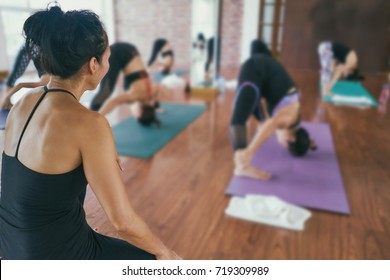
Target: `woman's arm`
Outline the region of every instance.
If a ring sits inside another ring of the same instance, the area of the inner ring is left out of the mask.
[[[345,65],[343,64],[339,64],[332,69],[334,69],[331,81],[330,82],[328,85],[325,85],[325,94],[331,95],[331,90],[332,88],[336,83],[342,76],[345,71]]]
[[[9,90],[6,95],[5,95],[1,105],[1,109],[9,109],[12,107],[11,98],[14,94],[22,88],[34,88],[46,85],[49,82],[50,76],[46,74],[43,74],[39,82],[32,82],[20,83],[18,84],[14,87],[9,89]]]
[[[130,204],[121,176],[117,160],[117,156],[110,126],[104,117],[99,114],[93,113],[92,118],[88,121],[89,125],[84,127],[83,132],[80,133],[81,149],[81,154],[83,161],[83,165],[88,182],[111,222],[122,238],[137,247],[155,255],[159,259],[180,259],[175,253],[167,248],[151,231],[144,221],[139,217]]]

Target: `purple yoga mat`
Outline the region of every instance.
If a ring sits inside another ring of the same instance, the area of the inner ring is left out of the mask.
[[[309,132],[312,138],[316,141],[318,148],[316,151],[309,151],[305,157],[297,158],[290,155],[288,151],[280,146],[277,142],[276,137],[269,138],[255,155],[252,163],[256,166],[272,173],[273,177],[268,181],[263,181],[242,177],[234,176],[231,180],[225,194],[240,196],[251,194],[274,195],[287,202],[306,207],[346,214],[350,214],[350,211],[336,156],[329,125],[322,123],[303,123],[303,125]]]

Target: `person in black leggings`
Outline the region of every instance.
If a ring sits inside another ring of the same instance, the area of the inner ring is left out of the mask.
[[[299,92],[295,84],[281,64],[268,55],[262,54],[255,54],[243,63],[240,70],[238,87],[236,93],[230,125],[230,136],[233,148],[235,152],[234,157],[234,163],[235,165],[234,174],[238,176],[243,176],[266,180],[270,178],[271,174],[263,170],[257,169],[251,165],[252,158],[259,147],[275,132],[276,132],[279,143],[290,151],[294,156],[303,156],[310,148],[315,149],[315,144],[310,138],[308,133],[300,124],[299,110],[300,96]],[[246,123],[252,114],[259,122],[262,122],[254,138],[248,145]]]
[[[90,106],[91,110],[98,111],[104,115],[109,113],[116,107],[122,104],[136,103],[136,109],[132,111],[136,116],[139,122],[144,125],[149,125],[153,123],[159,125],[159,121],[156,117],[155,110],[158,106],[157,97],[149,76],[147,72],[143,61],[137,49],[134,45],[124,42],[118,42],[110,45],[111,53],[109,60],[110,68],[100,84],[99,90],[93,99]],[[123,87],[126,92],[113,98],[109,99],[115,87],[119,75],[122,70],[124,76]]]
[[[14,94],[22,88],[33,88],[48,84],[49,79],[49,75],[45,75],[44,71],[41,66],[39,51],[37,48],[33,49],[30,55],[26,50],[25,44],[23,45],[19,51],[10,75],[8,77],[6,83],[6,92],[3,98],[2,102],[0,106],[1,109],[9,109],[12,107],[11,98]],[[35,67],[37,71],[40,81],[36,82],[25,82],[15,85],[17,79],[21,77],[24,73],[27,67],[31,60],[32,60]]]
[[[15,104],[8,117],[4,135],[4,150],[2,156],[1,192],[0,203],[0,255],[5,259],[104,259],[143,259],[147,260],[162,259],[180,259],[175,252],[169,249],[154,235],[146,224],[137,214],[130,203],[123,182],[111,129],[105,117],[84,107],[79,101],[84,92],[96,88],[109,69],[110,50],[107,35],[97,15],[90,11],[84,10],[63,12],[57,5],[42,11],[36,12],[27,19],[23,28],[26,39],[26,48],[28,52],[35,46],[39,47],[43,69],[51,77],[47,86],[33,89]],[[87,223],[85,212],[79,200],[79,196],[87,184],[91,187],[111,223],[118,232],[121,239],[105,236],[94,231]]]
[[[262,40],[258,39],[254,39],[251,43],[250,50],[250,56],[252,56],[256,54],[263,54],[268,55],[271,57],[272,57],[272,53],[271,52],[268,48],[267,46]]]
[[[214,73],[215,69],[214,60],[214,55],[216,46],[216,41],[219,45],[219,41],[213,37],[207,40],[207,56],[205,64],[205,75],[204,77],[205,81],[210,82],[213,78],[212,74],[216,74],[218,73]],[[217,51],[217,61],[219,61],[220,57],[220,53],[221,52]]]

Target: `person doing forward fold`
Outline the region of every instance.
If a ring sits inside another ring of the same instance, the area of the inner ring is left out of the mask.
[[[358,67],[358,57],[356,51],[340,43],[332,41],[324,41],[319,44],[318,49],[318,53],[320,60],[321,68],[320,72],[321,78],[322,95],[330,95],[332,88],[338,80],[343,79],[352,81],[365,79],[359,72]]]
[[[167,40],[163,38],[158,38],[160,39],[156,39],[153,43],[152,52],[148,62],[148,67],[153,70],[152,73],[155,69],[156,70],[160,72],[164,75],[167,75],[171,73],[173,67],[174,61],[174,54],[173,49],[171,45]]]
[[[239,79],[230,124],[230,136],[234,151],[234,174],[238,176],[243,176],[250,177],[262,180],[268,180],[271,176],[270,172],[254,167],[251,163],[252,159],[255,153],[269,137],[276,133],[278,141],[282,147],[288,149],[293,156],[303,156],[310,149],[316,149],[315,143],[311,140],[308,131],[301,126],[299,110],[300,104],[300,94],[295,84],[281,64],[267,54],[258,53],[253,55],[243,63],[240,70]],[[250,116],[253,116],[261,123],[256,134],[249,144],[247,140],[247,133],[246,124]]]
[[[160,124],[159,120],[156,117],[156,110],[159,106],[157,99],[155,86],[153,86],[149,75],[146,70],[145,65],[137,49],[134,45],[124,42],[116,42],[110,46],[111,52],[109,60],[110,68],[100,84],[99,90],[92,100],[90,107],[92,111],[98,111],[104,115],[108,114],[116,107],[122,104],[129,104],[133,103],[132,108],[133,113],[139,122],[143,125],[149,125],[153,123]],[[126,94],[121,94],[109,99],[113,92],[119,75],[122,70],[124,77],[123,86]]]
[[[0,255],[5,259],[115,259],[180,259],[176,253],[166,247],[161,240],[154,235],[146,224],[137,214],[129,202],[121,176],[111,129],[105,117],[84,107],[79,101],[84,92],[95,89],[108,70],[110,52],[106,33],[97,15],[90,11],[84,10],[63,12],[60,7],[54,6],[42,11],[36,12],[27,19],[23,28],[26,39],[26,47],[28,51],[35,47],[39,48],[43,70],[51,77],[47,86],[33,89],[14,105],[7,120],[4,136],[4,150],[2,156],[1,194],[0,201]],[[122,239],[113,238],[97,233],[87,224],[85,212],[78,198],[88,183],[110,221]]]

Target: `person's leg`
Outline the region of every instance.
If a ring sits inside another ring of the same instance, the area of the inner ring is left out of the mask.
[[[101,82],[100,84],[98,93],[95,95],[91,103],[90,108],[91,110],[95,111],[99,111],[104,103],[111,95],[115,87],[115,86],[120,70],[113,65],[111,66],[110,64],[110,68],[108,72]]]
[[[343,78],[355,80],[359,79],[361,76],[358,71],[358,58],[356,52],[353,50],[351,50],[348,54],[346,58],[343,75]]]
[[[236,98],[235,98],[233,106],[233,111],[230,123],[230,139],[234,150],[246,148],[247,144],[247,136],[246,123],[249,118],[256,109],[259,102],[259,94],[252,85],[244,85],[246,84],[240,86],[237,90]]]
[[[267,180],[271,178],[271,174],[265,171],[254,167],[251,164],[253,157],[259,147],[275,132],[276,128],[272,118],[268,119],[258,126],[258,129],[255,136],[250,143],[248,147],[244,149],[240,149],[236,151],[234,157],[235,167],[234,174],[238,176],[243,176],[263,180]]]
[[[7,84],[8,89],[12,88],[14,86],[17,79],[22,76],[26,69],[30,61],[30,59],[25,47],[23,46],[19,51],[14,63],[14,65],[10,74],[7,79],[6,86]]]
[[[233,112],[230,127],[230,137],[233,148],[235,152],[234,157],[234,174],[237,176],[244,176],[263,180],[267,180],[270,176],[270,174],[254,167],[251,164],[252,155],[247,154],[246,150],[247,144],[247,135],[246,122],[253,113],[257,111],[260,104],[260,93],[254,85],[241,85],[238,89],[236,98],[234,104]]]
[[[320,77],[322,92],[322,94],[329,94],[329,85],[331,82],[334,69],[334,64],[333,57],[332,46],[331,42],[326,41],[321,43],[320,43],[318,47],[318,51],[319,59],[321,67],[320,72]]]
[[[98,233],[94,232],[94,238],[99,245],[94,257],[95,259],[106,260],[156,260],[156,256],[145,251],[123,240],[115,238],[102,235]]]
[[[120,95],[110,99],[103,104],[99,111],[102,115],[105,115],[111,112],[113,109],[121,104],[126,103],[130,103],[134,102],[134,98],[130,95],[132,94],[123,94],[125,95]]]
[[[351,50],[348,54],[346,58],[346,60],[345,64],[347,68],[351,71],[352,71],[358,67],[358,58],[357,53],[353,50]]]

